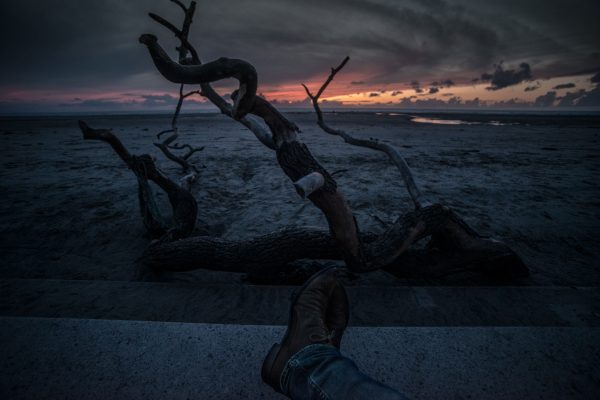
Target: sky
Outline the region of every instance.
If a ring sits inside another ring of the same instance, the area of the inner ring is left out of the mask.
[[[332,68],[348,55],[351,59],[323,96],[324,106],[349,108],[404,108],[593,109],[600,108],[600,3],[596,0],[325,0],[199,0],[189,38],[206,62],[223,56],[244,59],[256,67],[259,77],[259,93],[282,108],[309,108],[301,82],[316,90]],[[172,34],[149,18],[147,12],[157,13],[179,26],[184,18],[181,10],[168,0],[31,0],[0,2],[0,44],[4,54],[0,69],[0,114],[20,113],[166,111],[173,110],[179,87],[163,79],[155,69],[147,52],[137,39],[141,33],[153,33],[174,58],[177,42]],[[184,111],[213,110],[201,96],[192,96],[185,102]],[[225,96],[236,87],[236,80],[227,80],[213,84]]]

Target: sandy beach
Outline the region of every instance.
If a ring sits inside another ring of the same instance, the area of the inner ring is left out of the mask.
[[[600,184],[600,118],[575,116],[437,115],[433,117],[470,122],[457,124],[417,123],[404,113],[328,113],[328,122],[359,137],[374,137],[399,147],[406,158],[426,198],[451,206],[480,233],[505,240],[524,260],[532,273],[526,285],[594,286],[600,284]],[[136,280],[136,261],[148,243],[138,209],[135,177],[106,144],[83,140],[74,117],[0,118],[0,133],[2,140],[0,180],[3,196],[0,202],[2,259],[0,277],[105,280]],[[192,158],[201,171],[193,192],[199,206],[198,231],[227,238],[242,238],[265,233],[288,225],[327,226],[323,216],[308,200],[301,200],[276,162],[273,152],[260,144],[250,132],[227,117],[215,114],[182,115],[180,122],[181,142],[206,147]],[[302,128],[301,138],[327,169],[335,175],[354,212],[361,230],[379,232],[399,215],[412,207],[398,170],[380,153],[350,146],[318,130],[313,113],[287,113]],[[179,166],[167,160],[152,144],[156,133],[168,127],[169,115],[139,115],[131,116],[95,116],[83,118],[94,128],[112,128],[133,154],[155,154],[159,167],[173,179],[183,177]],[[240,274],[198,271],[176,275],[171,279],[200,282],[239,282]],[[356,284],[383,285],[404,285],[408,283],[381,272],[360,276]],[[167,215],[166,195],[159,195]]]

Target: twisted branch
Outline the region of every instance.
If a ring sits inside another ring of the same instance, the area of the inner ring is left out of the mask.
[[[320,97],[339,71],[348,63],[350,57],[345,57],[343,61],[336,68],[332,68],[328,77],[314,96],[306,85],[302,84],[309,98],[310,98],[317,115],[317,123],[326,133],[342,137],[345,142],[352,145],[368,148],[384,152],[397,167],[399,169],[407,189],[416,209],[419,209],[430,204],[423,200],[421,193],[416,184],[411,171],[405,160],[395,148],[388,144],[379,142],[378,140],[371,140],[357,139],[351,136],[343,130],[335,129],[327,125],[324,120],[323,115],[318,102]]]
[[[253,117],[249,115],[242,117],[234,118],[234,111],[232,106],[221,96],[216,92],[208,82],[203,82],[199,84],[201,89],[200,94],[207,99],[218,108],[221,113],[233,119],[235,119],[251,131],[263,145],[273,150],[275,147],[271,134]],[[175,26],[158,15],[150,13],[150,17],[171,31],[181,42],[181,47],[185,48],[191,55],[191,59],[182,58],[180,49],[180,63],[190,65],[200,65],[202,64],[197,52],[193,45],[187,40],[187,36],[184,36],[184,30],[178,30]],[[186,15],[184,22],[184,28],[187,21],[191,24],[196,5],[196,1],[192,1],[188,9],[180,1],[170,0],[175,2],[183,9]]]
[[[240,82],[239,90],[241,94],[236,100],[232,110],[232,116],[236,119],[243,118],[253,109],[257,90],[257,74],[255,68],[248,62],[238,59],[231,59],[223,57],[209,63],[198,65],[182,65],[173,61],[159,44],[156,36],[149,34],[142,34],[138,41],[146,46],[158,71],[169,81],[182,84],[196,84],[209,83],[228,78],[235,78]]]

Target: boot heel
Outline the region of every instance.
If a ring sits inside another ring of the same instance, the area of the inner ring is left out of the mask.
[[[261,377],[263,381],[273,387],[276,391],[281,392],[280,383],[280,376],[271,376],[273,375],[272,371],[277,357],[281,348],[281,344],[275,343],[271,348],[264,360],[262,365],[261,372]]]

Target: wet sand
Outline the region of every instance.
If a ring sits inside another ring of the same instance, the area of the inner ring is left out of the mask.
[[[451,206],[480,233],[503,239],[522,256],[532,273],[528,285],[595,286],[600,283],[600,182],[600,120],[594,117],[549,118],[434,115],[438,118],[480,122],[475,124],[446,125],[414,122],[405,114],[339,113],[326,115],[329,122],[359,137],[374,137],[397,146],[405,156],[425,197]],[[47,118],[0,118],[1,155],[0,185],[3,195],[0,201],[2,262],[0,266],[0,278],[37,278],[107,280],[136,280],[136,261],[147,244],[138,208],[135,177],[106,144],[83,140],[74,116]],[[309,201],[300,199],[277,164],[273,152],[261,145],[247,129],[218,114],[184,115],[181,120],[181,142],[207,147],[192,158],[201,169],[200,178],[193,191],[199,206],[198,227],[220,237],[241,238],[261,234],[289,225],[327,226],[323,216]],[[382,154],[342,143],[341,139],[320,132],[311,113],[289,113],[290,118],[300,126],[303,140],[330,172],[340,171],[335,177],[349,201],[362,230],[379,232],[399,215],[412,207],[398,171]],[[178,166],[165,159],[152,144],[155,134],[168,126],[169,116],[138,116],[85,117],[92,127],[112,128],[133,154],[149,153],[157,156],[159,167],[173,179],[183,176]],[[172,279],[209,283],[239,281],[239,274],[199,271],[178,275]],[[403,285],[408,283],[381,272],[359,277],[357,284]],[[166,211],[166,195],[159,195]]]

